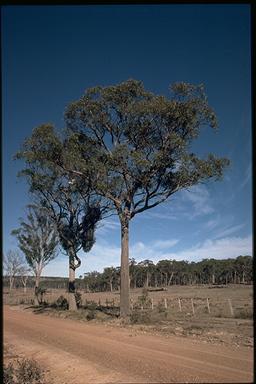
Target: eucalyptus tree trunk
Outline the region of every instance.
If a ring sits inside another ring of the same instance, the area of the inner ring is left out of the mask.
[[[147,271],[146,273],[146,278],[144,286],[146,288],[148,288],[149,284],[149,275]]]
[[[38,271],[36,271],[35,278],[35,289],[34,291],[35,295],[34,302],[35,300],[35,305],[40,305],[39,298],[38,300],[39,293],[39,289],[40,275]]]
[[[75,296],[75,268],[76,270],[75,261],[75,254],[74,249],[70,248],[69,251],[69,275],[68,292],[68,296],[69,310],[71,311],[75,311],[77,310],[77,306]]]
[[[129,277],[129,219],[127,215],[123,215],[120,219],[121,225],[121,275],[120,298],[120,317],[125,319],[129,317],[130,313],[130,300]]]
[[[169,287],[173,278],[174,273],[172,272],[168,282],[168,285]]]
[[[13,288],[14,278],[11,274],[11,276],[9,276],[9,289],[11,292]]]

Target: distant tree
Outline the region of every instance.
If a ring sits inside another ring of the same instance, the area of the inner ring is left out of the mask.
[[[234,263],[234,268],[236,272],[238,279],[237,283],[238,282],[244,284],[249,280],[250,281],[251,280],[250,275],[251,270],[252,272],[252,258],[249,256],[241,256],[241,255],[237,257]]]
[[[20,272],[20,276],[24,291],[25,294],[27,291],[27,282],[29,278],[31,271],[32,273],[31,269],[27,267],[23,267]]]
[[[77,147],[77,155],[75,161],[70,168],[76,175],[78,169],[82,178],[91,180],[91,184],[96,192],[110,201],[118,214],[121,227],[121,282],[120,311],[121,317],[127,317],[130,312],[129,289],[129,222],[135,216],[162,203],[175,193],[184,188],[188,188],[211,179],[217,180],[221,178],[224,169],[230,162],[224,158],[217,158],[211,153],[206,160],[199,159],[195,154],[190,151],[191,142],[197,138],[203,125],[209,125],[214,129],[217,125],[215,114],[209,105],[202,85],[198,86],[184,83],[177,83],[172,86],[172,97],[159,96],[149,92],[144,89],[142,82],[134,80],[129,80],[115,86],[105,87],[97,87],[88,89],[82,97],[68,106],[65,116],[68,128],[80,137]],[[89,157],[83,147],[88,148],[88,142],[93,146],[93,156]]]
[[[107,286],[108,285],[111,292],[113,291],[113,282],[116,277],[116,269],[113,267],[106,267],[108,268],[104,268],[103,275],[103,280],[107,282]]]
[[[12,234],[17,237],[19,247],[24,254],[27,262],[29,266],[32,270],[35,276],[35,299],[37,304],[39,304],[38,296],[39,292],[39,286],[41,274],[46,265],[57,256],[58,234],[55,225],[49,217],[44,209],[36,206],[30,205],[28,208],[28,212],[26,220],[20,219],[20,227],[12,231]]]
[[[13,286],[15,279],[15,277],[20,276],[26,268],[26,262],[24,258],[18,251],[10,250],[4,255],[3,264],[3,268],[4,274],[8,277],[9,281],[9,286],[10,292],[13,288]]]
[[[136,278],[137,276],[137,263],[135,259],[134,258],[130,258],[129,261],[129,266],[130,282],[130,287],[133,286],[133,288],[137,288]]]
[[[164,275],[165,279],[165,284],[163,285],[167,286],[170,285],[174,275],[173,264],[171,260],[161,260],[157,263],[156,267],[159,271],[161,275]],[[162,277],[160,280],[162,285]]]
[[[144,273],[145,277],[144,282],[144,287],[147,288],[148,288],[150,281],[152,275],[154,271],[154,263],[150,260],[146,259],[138,263],[138,264],[142,269]]]

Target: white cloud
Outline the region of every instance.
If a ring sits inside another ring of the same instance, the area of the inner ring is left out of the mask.
[[[203,242],[177,252],[166,252],[165,246],[171,247],[178,243],[178,240],[158,240],[153,243],[148,245],[142,242],[138,242],[130,246],[129,256],[138,262],[147,259],[151,260],[155,263],[160,260],[167,259],[198,261],[207,258],[223,259],[224,258],[233,258],[242,255],[252,255],[252,235],[245,237],[228,237],[220,239],[208,239]],[[106,267],[113,266],[115,267],[120,265],[120,259],[121,251],[120,247],[111,245],[106,241],[101,241],[101,243],[97,243],[89,253],[80,252],[80,256],[82,263],[81,267],[77,270],[76,275],[79,276],[86,272],[96,270],[101,271]],[[68,276],[68,257],[60,257],[51,262],[44,270],[43,276]]]
[[[252,255],[252,235],[243,238],[241,237],[229,237],[221,239],[213,240],[209,239],[205,240],[202,244],[198,244],[192,248],[176,253],[170,253],[165,255],[165,258],[170,259],[194,261],[198,261],[205,258],[212,258],[219,259],[236,257],[240,255],[244,255],[247,254]]]
[[[209,191],[208,191],[206,187],[202,185],[197,185],[188,190],[183,190],[181,196],[182,200],[186,203],[188,203],[193,206],[192,207],[193,210],[191,214],[189,214],[189,217],[192,218],[203,215],[209,214],[214,212],[214,210],[211,204]]]
[[[225,227],[222,229],[218,230],[217,234],[214,235],[214,239],[222,238],[226,236],[230,235],[238,231],[245,226],[245,223],[243,223],[238,225],[229,227]]]
[[[153,243],[152,246],[155,248],[163,249],[170,248],[176,245],[179,241],[178,239],[175,239],[171,240],[158,240]]]
[[[117,218],[115,219],[117,220],[113,219],[105,219],[101,221],[97,229],[96,234],[96,235],[101,234],[99,235],[104,235],[112,231],[114,231],[118,229],[120,229],[120,224]]]
[[[217,217],[208,221],[207,222],[205,225],[206,228],[210,230],[215,228],[219,225],[220,221],[220,216],[217,216]]]
[[[251,164],[249,164],[246,170],[244,179],[241,184],[240,189],[242,189],[249,181],[250,179],[251,181],[252,173],[252,168]]]

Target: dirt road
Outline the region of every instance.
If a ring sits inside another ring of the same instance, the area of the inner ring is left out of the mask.
[[[4,312],[4,342],[14,346],[16,351],[27,357],[33,357],[40,362],[44,368],[49,369],[54,379],[54,384],[119,383],[158,383],[186,382],[191,383],[198,382],[209,383],[253,382],[253,355],[252,350],[243,348],[233,349],[221,346],[204,344],[200,342],[174,336],[168,338],[145,334],[137,334],[130,329],[118,329],[100,324],[82,323],[73,320],[54,318],[14,309],[16,307],[5,307]]]

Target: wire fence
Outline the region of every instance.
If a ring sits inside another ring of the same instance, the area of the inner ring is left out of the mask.
[[[172,297],[164,296],[160,298],[155,298],[143,295],[137,297],[131,298],[130,303],[131,311],[152,311],[167,312],[174,315],[184,314],[194,316],[209,315],[207,316],[218,317],[251,318],[253,317],[253,302],[251,298],[246,299],[225,297],[221,298],[199,297]],[[14,290],[14,292],[4,292],[3,299],[4,304],[17,305],[21,304],[30,305],[34,305],[34,291],[28,288],[27,292],[20,290]],[[120,307],[119,295],[113,298],[108,298],[105,294],[96,299],[88,299],[86,294],[81,294],[81,306],[87,307],[89,305],[93,304],[97,306],[102,306],[110,308],[116,308]],[[53,304],[61,295],[68,299],[68,292],[62,291],[61,293],[56,290],[47,290],[43,297],[43,301],[47,304]]]

